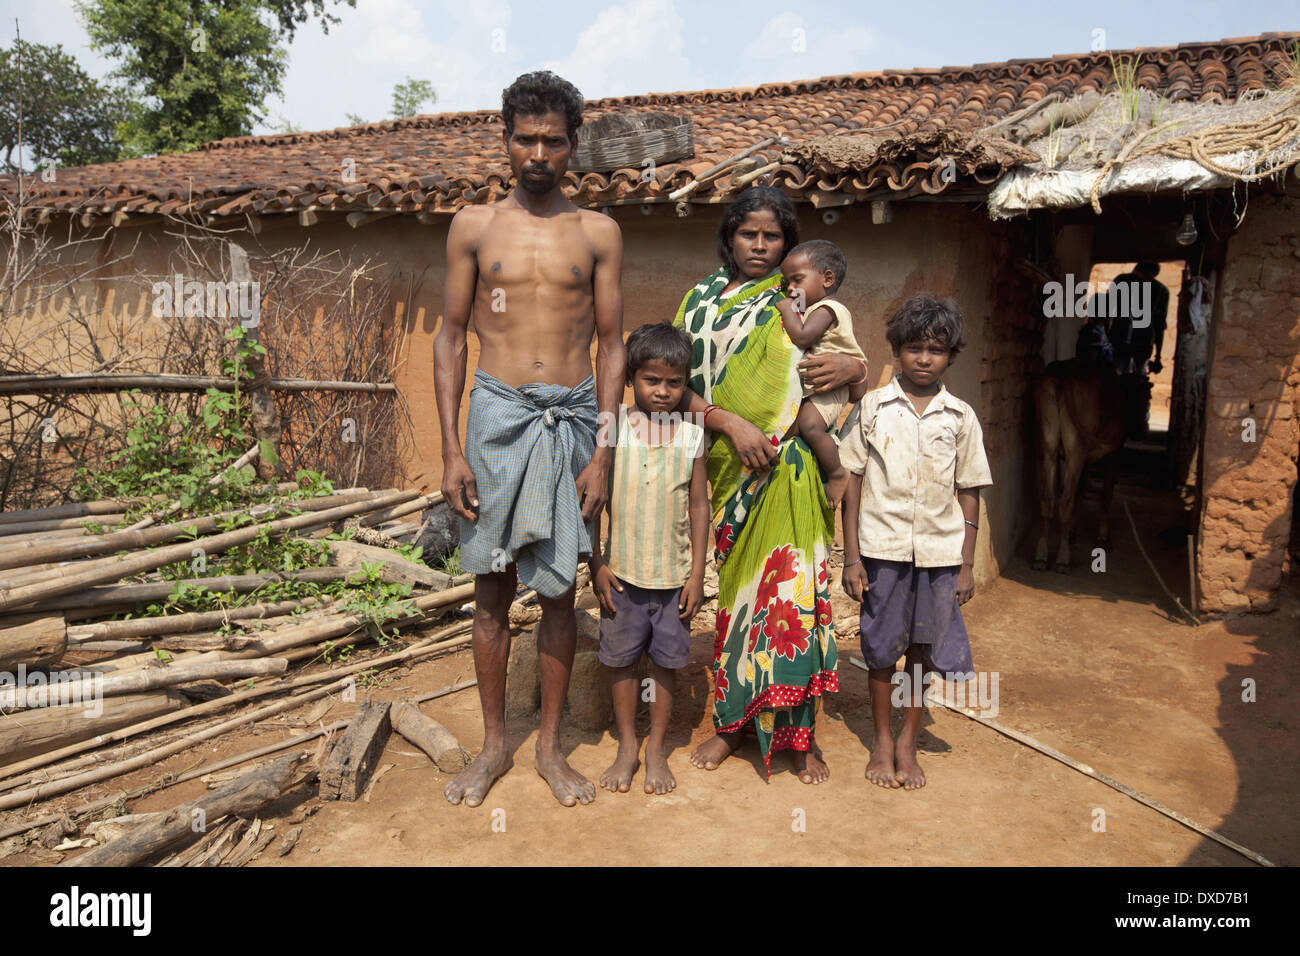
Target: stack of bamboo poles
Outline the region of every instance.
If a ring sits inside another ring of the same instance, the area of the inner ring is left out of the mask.
[[[252,604],[243,607],[121,620],[111,617],[166,598],[175,581],[149,579],[159,568],[202,555],[209,558],[261,536],[323,536],[349,522],[389,540],[410,540],[419,528],[419,513],[442,498],[413,491],[351,489],[250,512],[253,522],[224,532],[220,514],[91,535],[85,525],[121,523],[126,502],[102,501],[0,514],[0,811],[21,811],[0,814],[0,840],[54,822],[55,837],[74,832],[67,817],[122,804],[122,794],[52,813],[36,804],[153,764],[227,732],[349,688],[362,670],[381,669],[465,645],[468,622],[458,623],[399,651],[315,673],[286,676],[291,664],[319,660],[332,642],[364,643],[377,633],[364,616],[346,611],[325,596]],[[473,588],[387,551],[382,569],[385,579],[413,581],[411,609],[383,626],[407,634],[472,599]],[[250,592],[279,578],[323,582],[354,575],[356,567],[332,566],[302,571],[186,579],[215,591]],[[261,627],[233,636],[223,632],[234,626]]]

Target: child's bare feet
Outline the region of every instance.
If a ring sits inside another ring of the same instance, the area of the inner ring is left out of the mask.
[[[926,778],[916,759],[915,744],[907,745],[900,740],[895,757],[896,771],[895,775],[896,785],[908,790],[920,789],[926,785]]]
[[[796,772],[801,782],[808,784],[819,784],[826,781],[829,777],[829,768],[822,758],[822,752],[815,742],[810,742],[810,752],[794,751],[793,755]]]
[[[632,779],[640,765],[637,750],[620,744],[617,756],[613,764],[602,773],[599,779],[599,783],[602,788],[615,792],[625,793],[629,792]]]
[[[676,785],[676,781],[668,766],[665,753],[659,750],[655,750],[647,746],[646,755],[646,770],[644,784],[644,792],[648,794],[665,794],[673,790]]]
[[[740,746],[741,736],[738,732],[729,734],[717,734],[712,738],[699,746],[692,754],[690,759],[693,766],[708,770],[714,770]]]
[[[895,762],[894,741],[887,731],[884,735],[878,733],[871,748],[871,756],[865,772],[867,779],[877,785],[887,789],[899,788],[901,784],[898,780]]]
[[[825,494],[832,509],[838,509],[848,486],[849,473],[842,465],[829,473],[824,486]]]

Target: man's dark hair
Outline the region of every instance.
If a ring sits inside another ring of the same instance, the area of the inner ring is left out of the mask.
[[[886,338],[894,352],[899,353],[905,344],[935,340],[950,348],[951,357],[955,357],[966,344],[964,319],[958,304],[950,298],[941,299],[923,294],[912,297],[905,301],[888,321],[886,328]]]
[[[716,246],[719,257],[725,266],[731,279],[735,279],[741,272],[735,260],[731,248],[736,232],[750,213],[765,210],[773,212],[783,233],[783,247],[782,258],[799,243],[798,223],[793,203],[784,193],[773,187],[752,186],[743,191],[737,199],[726,208],[719,224]]]
[[[1153,278],[1158,275],[1160,268],[1159,263],[1148,261],[1144,261],[1136,264],[1133,270],[1135,273],[1148,276]]]
[[[584,101],[578,89],[570,82],[549,71],[541,70],[520,75],[502,94],[502,107],[501,112],[507,138],[513,133],[516,116],[537,116],[552,112],[558,112],[565,116],[567,134],[571,147],[576,146],[577,131],[581,126]]]
[[[829,240],[817,239],[801,243],[786,253],[786,258],[798,254],[806,255],[814,269],[819,273],[829,270],[833,273],[834,283],[827,294],[833,294],[838,291],[845,278],[847,270],[846,259],[838,246]]]
[[[649,361],[658,360],[689,375],[692,358],[692,340],[687,332],[666,322],[641,325],[631,333],[626,342],[626,374],[629,380],[637,369]]]

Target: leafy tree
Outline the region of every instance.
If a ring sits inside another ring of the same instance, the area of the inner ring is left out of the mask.
[[[357,114],[345,112],[345,118],[349,126],[356,126],[365,125],[369,122]]]
[[[12,48],[0,50],[0,146],[3,150],[4,171],[15,174],[23,160],[18,151],[18,114],[21,78],[22,146],[39,165],[52,158],[61,166],[82,165],[116,160],[123,150],[116,130],[130,112],[130,103],[121,90],[100,83],[83,71],[75,59],[58,45],[50,46],[17,40]]]
[[[408,76],[406,80],[395,85],[393,91],[393,118],[407,117],[416,115],[424,102],[436,103],[437,97],[432,84],[426,80],[415,80]]]
[[[288,56],[282,42],[291,41],[299,25],[316,16],[325,30],[339,19],[325,12],[327,0],[78,0],[77,6],[94,47],[119,61],[116,72],[149,106],[136,112],[123,127],[128,143],[142,152],[186,151],[218,138],[250,134],[254,125],[265,117],[261,107],[268,96],[280,94]],[[332,0],[353,6],[356,0]]]

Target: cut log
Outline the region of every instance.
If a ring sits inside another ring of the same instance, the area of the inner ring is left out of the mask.
[[[294,783],[295,770],[304,758],[303,754],[293,754],[272,762],[235,780],[219,789],[173,809],[158,820],[144,823],[119,839],[92,850],[62,865],[79,867],[130,866],[188,843],[199,835],[192,826],[196,820],[213,821],[227,815],[253,813],[277,798]]]
[[[322,799],[331,800],[356,801],[364,790],[391,733],[390,703],[367,699],[358,710],[347,731],[330,750],[320,774],[320,795]]]
[[[468,762],[468,754],[449,730],[420,711],[417,705],[407,700],[398,700],[392,704],[390,714],[393,729],[404,738],[424,751],[444,773],[456,773],[464,769]]]
[[[360,569],[364,563],[380,564],[386,572],[385,580],[397,583],[408,583],[439,591],[447,589],[452,585],[450,576],[408,560],[393,550],[346,540],[325,542],[333,554],[332,564],[338,567]]]
[[[62,658],[67,648],[67,628],[63,616],[58,614],[26,615],[3,620],[6,625],[0,629],[0,671],[13,671],[20,664],[30,668],[56,663]]]
[[[258,676],[283,674],[288,662],[280,657],[245,661],[215,661],[155,667],[118,674],[100,674],[68,680],[55,677],[49,683],[32,684],[30,674],[26,686],[0,686],[0,710],[7,711],[16,708],[44,708],[71,700],[84,708],[83,702],[93,702],[105,697],[141,692],[206,679],[230,680]]]
[[[87,741],[114,730],[178,710],[184,705],[184,697],[177,692],[166,690],[158,692],[123,696],[97,702],[92,710],[85,705],[40,708],[12,713],[0,718],[0,765],[8,764],[55,749]],[[94,709],[101,709],[99,716],[90,716]]]

